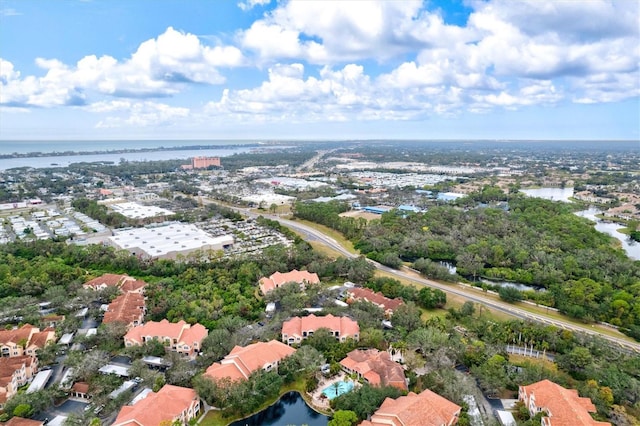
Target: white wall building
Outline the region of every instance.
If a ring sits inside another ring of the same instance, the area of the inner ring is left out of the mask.
[[[111,244],[118,248],[127,250],[134,255],[138,255],[149,258],[160,258],[175,259],[177,255],[186,255],[198,250],[206,251],[211,250],[216,251],[231,247],[234,243],[233,235],[225,235],[214,237],[202,230],[191,224],[172,223],[155,227],[130,229],[115,231],[113,236],[108,239]]]

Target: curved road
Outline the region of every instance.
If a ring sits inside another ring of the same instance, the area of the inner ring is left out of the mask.
[[[444,284],[420,277],[416,277],[410,268],[403,267],[401,271],[386,266],[374,261],[366,259],[378,269],[395,276],[421,285],[439,289],[445,292],[457,295],[473,302],[485,305],[493,309],[524,320],[529,320],[551,325],[568,330],[599,336],[627,350],[640,353],[640,344],[616,337],[601,333],[595,329],[586,326],[582,326],[540,314],[532,313],[511,304],[484,297],[482,293],[476,294],[474,288],[465,289],[455,284]],[[275,220],[296,231],[309,241],[318,241],[347,257],[354,258],[359,256],[348,251],[334,239],[315,229],[295,221],[284,219],[277,216],[263,215],[270,219]],[[249,214],[257,216],[254,212]]]
[[[640,353],[640,343],[631,342],[625,339],[601,333],[597,329],[572,323],[537,313],[532,313],[511,304],[485,297],[481,291],[473,288],[464,288],[459,284],[444,284],[420,277],[409,268],[404,267],[400,270],[393,269],[374,261],[366,259],[379,270],[395,276],[421,285],[439,289],[447,293],[454,294],[473,302],[485,305],[493,309],[524,320],[529,320],[551,325],[564,329],[601,337],[630,352]],[[258,214],[247,208],[232,208],[246,216],[254,218],[261,216],[277,221],[302,235],[306,241],[318,241],[349,258],[355,258],[360,256],[348,251],[334,239],[316,229],[295,221],[282,218],[276,215]],[[208,202],[216,202],[211,200]]]

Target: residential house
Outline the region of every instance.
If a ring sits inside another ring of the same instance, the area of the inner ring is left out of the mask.
[[[369,349],[365,350],[357,349],[348,353],[346,358],[340,361],[343,370],[350,374],[354,373],[365,380],[373,386],[393,386],[402,390],[408,390],[407,381],[404,374],[404,370],[402,366],[392,360],[390,354],[376,349]]]
[[[37,358],[27,355],[22,355],[9,358],[9,357],[0,358],[0,409],[2,409],[7,400],[17,393],[18,388],[24,385],[33,378],[37,371],[38,362]]]
[[[267,342],[260,342],[249,345],[245,347],[235,346],[229,354],[221,361],[213,364],[207,369],[204,375],[210,379],[217,380],[225,378],[229,378],[233,381],[246,379],[255,371],[262,369],[266,371],[277,370],[278,365],[281,360],[293,354],[296,350],[287,345],[275,340]]]
[[[357,321],[347,317],[337,317],[330,315],[318,317],[313,314],[305,317],[295,317],[283,323],[282,332],[282,341],[290,345],[299,343],[309,336],[313,335],[315,331],[321,328],[325,328],[329,330],[331,334],[335,336],[337,340],[343,342],[350,338],[358,341],[360,329]]]
[[[370,420],[362,422],[359,426],[451,426],[457,424],[459,416],[461,411],[461,407],[433,392],[429,390],[425,390],[419,394],[411,392],[405,396],[402,396],[396,399],[386,398],[378,410],[372,415]]]
[[[300,284],[303,289],[306,284],[316,284],[320,282],[318,275],[315,273],[311,273],[307,271],[299,271],[296,269],[286,273],[276,272],[269,277],[264,277],[259,280],[259,286],[262,294],[266,294],[271,291],[287,283],[294,282]]]
[[[386,297],[381,293],[372,291],[371,289],[365,288],[352,288],[347,291],[348,302],[352,302],[362,300],[367,301],[376,305],[383,309],[384,313],[388,317],[392,316],[394,310],[404,303],[402,299],[398,298],[392,299]]]
[[[201,410],[201,405],[200,400],[196,393],[193,389],[169,385],[164,385],[157,393],[151,392],[144,398],[138,401],[133,406],[123,406],[113,424],[115,426],[157,426],[162,424],[181,425],[188,425],[190,420],[197,418]]]
[[[108,306],[107,310],[104,315],[103,322],[106,324],[116,322],[121,322],[127,325],[127,328],[135,327],[143,323],[146,310],[144,296],[138,293],[124,293],[113,300]]]
[[[143,325],[131,328],[124,337],[125,347],[138,346],[152,340],[157,340],[171,350],[186,356],[193,357],[202,350],[202,342],[208,334],[208,330],[200,324],[190,325],[184,321],[180,321],[176,323],[171,323],[165,319],[159,322],[150,321]]]
[[[578,426],[612,426],[607,422],[603,422],[595,421],[589,413],[596,413],[596,408],[589,398],[580,397],[577,390],[565,388],[549,380],[546,379],[527,386],[519,386],[519,392],[518,399],[524,402],[532,417],[541,412],[547,413],[541,420],[541,426],[563,426],[567,425]]]
[[[47,328],[42,331],[40,329],[29,324],[25,324],[22,327],[9,330],[0,330],[0,357],[13,357],[27,355],[34,357],[36,356],[36,351],[45,347],[50,342],[55,342],[55,332],[52,328]]]
[[[116,274],[106,274],[93,279],[82,285],[84,289],[101,290],[110,287],[115,287],[119,288],[121,292],[125,293],[129,292],[136,293],[143,293],[146,282],[134,278],[126,275]]]

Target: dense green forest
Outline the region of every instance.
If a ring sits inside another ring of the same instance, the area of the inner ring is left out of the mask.
[[[523,295],[545,305],[556,307],[562,312],[585,321],[606,321],[618,326],[631,336],[640,339],[640,262],[630,260],[622,250],[614,245],[610,237],[595,230],[587,220],[574,215],[570,205],[533,198],[514,196],[509,200],[508,208],[493,208],[489,207],[466,209],[453,206],[437,206],[422,214],[402,214],[392,211],[365,225],[361,220],[338,216],[346,208],[346,204],[328,203],[322,205],[298,203],[295,208],[296,216],[324,224],[343,233],[354,242],[354,246],[370,258],[397,269],[407,262],[423,272],[430,271],[438,278],[447,278],[441,269],[436,269],[427,260],[453,262],[457,267],[457,273],[474,281],[479,277],[520,283],[547,288],[546,292],[527,292]]]

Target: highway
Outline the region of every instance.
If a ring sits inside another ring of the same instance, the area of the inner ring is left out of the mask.
[[[444,284],[421,277],[415,271],[405,267],[401,270],[396,270],[369,259],[367,260],[378,269],[396,277],[416,283],[420,285],[439,289],[447,293],[453,294],[468,300],[523,320],[528,320],[551,325],[568,330],[601,337],[628,351],[640,353],[640,343],[632,342],[622,338],[602,333],[594,327],[580,325],[545,315],[541,313],[533,313],[508,303],[487,297],[482,290],[471,287],[466,287],[461,284]],[[318,241],[348,258],[354,258],[359,256],[348,251],[334,239],[316,229],[296,221],[282,218],[276,215],[258,214],[249,209],[241,208],[233,208],[246,216],[255,218],[261,215],[272,220],[277,221],[300,234],[307,241]]]
[[[493,309],[523,320],[529,320],[591,335],[597,335],[625,349],[635,352],[640,354],[640,343],[635,343],[624,339],[599,332],[597,329],[565,321],[538,313],[533,313],[509,303],[498,301],[484,295],[481,289],[477,289],[473,287],[465,287],[459,284],[444,284],[417,276],[417,272],[405,267],[401,270],[397,270],[368,259],[376,268],[389,274],[421,285],[439,289],[447,293],[454,294],[473,302],[484,305]],[[317,241],[337,251],[346,257],[354,258],[359,256],[348,251],[334,239],[315,229],[298,222],[270,215],[264,215],[270,219],[275,220],[297,232],[307,241]]]

